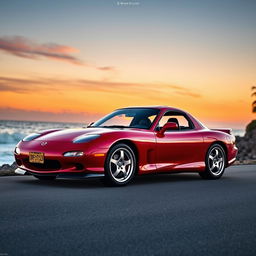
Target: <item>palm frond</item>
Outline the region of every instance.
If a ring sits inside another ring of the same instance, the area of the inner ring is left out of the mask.
[[[252,98],[254,96],[256,96],[256,92],[255,92],[251,94]]]
[[[256,89],[256,86],[252,86],[251,89],[252,90]]]

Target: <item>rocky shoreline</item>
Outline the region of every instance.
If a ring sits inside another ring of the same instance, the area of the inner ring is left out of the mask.
[[[9,176],[18,175],[14,173],[16,172],[14,172],[17,167],[18,167],[16,163],[14,162],[13,164],[9,165],[10,164],[5,164],[0,167],[0,176]]]
[[[238,149],[237,162],[238,164],[249,163],[256,163],[256,128],[254,128],[254,129],[246,131],[245,136],[242,137],[238,136],[236,138],[236,144],[239,150]]]

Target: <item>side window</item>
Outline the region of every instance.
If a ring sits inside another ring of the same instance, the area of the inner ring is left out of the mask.
[[[178,124],[179,130],[190,130],[194,128],[193,123],[189,120],[187,116],[182,113],[177,112],[173,112],[172,111],[165,113],[165,114],[160,120],[157,128],[158,130],[162,128],[167,122],[174,122]]]

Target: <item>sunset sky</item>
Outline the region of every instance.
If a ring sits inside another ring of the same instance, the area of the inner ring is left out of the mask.
[[[53,1],[41,1],[9,0],[1,1],[0,14],[0,119],[85,122],[94,120],[117,108],[135,105],[166,105],[181,108],[189,112],[211,127],[224,126],[235,128],[243,128],[256,114],[251,114],[251,86],[256,85],[256,0],[239,1],[233,0],[207,1],[140,0],[120,1],[109,0]]]

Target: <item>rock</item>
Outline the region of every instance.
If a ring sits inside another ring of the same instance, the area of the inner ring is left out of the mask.
[[[11,168],[15,170],[17,167],[18,169],[18,164],[17,166],[16,162],[12,162],[14,163],[11,165]]]
[[[17,167],[17,165],[14,161],[14,163],[10,165],[8,164],[4,164],[1,166],[0,167],[0,176],[15,175],[17,175],[14,172],[14,171]]]
[[[244,162],[242,163],[247,164],[250,162],[254,162],[255,159],[256,161],[256,120],[254,120],[249,124],[247,125],[246,130],[244,137],[237,136],[236,139],[236,144],[238,148],[238,153],[237,158],[239,162]]]
[[[252,120],[246,127],[246,133],[250,133],[251,131],[255,131],[256,133],[256,120]]]

